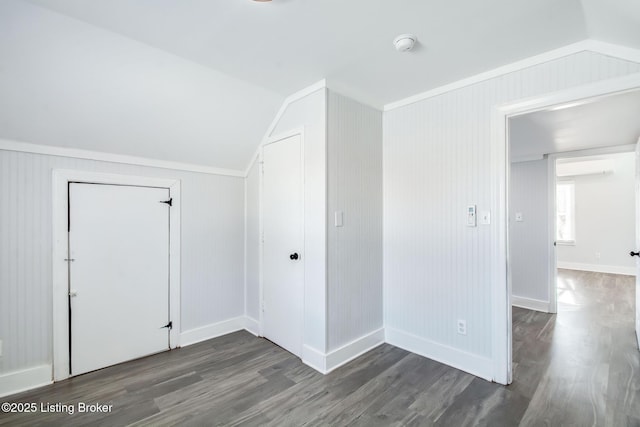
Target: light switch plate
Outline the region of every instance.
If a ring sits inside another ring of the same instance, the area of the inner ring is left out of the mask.
[[[335,211],[335,227],[342,227],[343,225],[343,212],[341,211]]]
[[[491,222],[490,216],[490,212],[488,211],[482,211],[480,215],[480,223],[484,225],[489,225]]]
[[[515,221],[518,222],[522,222],[523,220],[523,216],[522,212],[516,212],[515,215]]]

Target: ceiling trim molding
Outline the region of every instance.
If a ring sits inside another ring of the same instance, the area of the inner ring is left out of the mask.
[[[621,59],[640,63],[640,50],[614,44],[603,42],[596,40],[588,39],[537,55],[503,66],[448,84],[390,103],[386,104],[383,111],[390,111],[399,108],[455,90],[508,74],[514,72],[537,65],[585,51],[589,51]]]
[[[529,155],[517,156],[510,159],[511,164],[512,163],[517,163],[543,160],[545,155],[541,154],[533,154]]]
[[[243,175],[246,178],[249,174],[251,169],[258,158],[263,145],[268,142],[272,134],[288,107],[293,103],[321,89],[325,89],[327,86],[326,78],[319,81],[296,92],[288,96],[283,102],[278,112],[265,133],[255,152],[251,157]]]
[[[87,150],[36,144],[0,139],[0,150],[30,153],[54,156],[100,161],[150,167],[183,171],[237,177],[245,177],[244,171],[237,170],[218,168],[201,165],[192,164],[140,157],[116,154]]]

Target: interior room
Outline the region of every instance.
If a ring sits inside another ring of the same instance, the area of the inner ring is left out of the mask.
[[[510,150],[509,236],[513,315],[513,343],[514,385],[532,398],[523,423],[545,420],[555,423],[588,423],[591,417],[569,416],[562,406],[583,404],[591,399],[587,390],[577,384],[596,386],[625,370],[626,360],[635,358],[637,338],[634,334],[636,275],[635,262],[628,252],[636,243],[636,164],[635,141],[640,128],[635,118],[640,112],[640,94],[635,90],[608,96],[585,99],[514,117],[510,121]],[[624,412],[625,402],[617,400],[615,388],[608,385],[602,388],[607,410]],[[623,417],[608,419],[615,425],[624,425],[629,422]],[[605,413],[605,406],[595,403],[595,413]],[[606,417],[600,417],[596,423],[606,423]],[[572,399],[567,399],[567,390],[572,390]],[[597,380],[592,374],[599,371]]]
[[[167,0],[3,0],[0,7],[0,233],[0,425],[634,425],[640,423],[639,278],[640,241],[637,155],[640,131],[640,7],[632,0],[597,0],[471,3],[251,0],[207,2]]]

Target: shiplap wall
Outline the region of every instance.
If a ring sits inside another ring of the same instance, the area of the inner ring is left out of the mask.
[[[328,103],[327,139],[328,149],[328,217],[327,221],[328,255],[328,350],[331,351],[382,327],[383,320],[382,311],[382,113],[329,90]],[[343,227],[335,227],[335,211],[343,211]]]
[[[640,65],[590,52],[583,52],[452,91],[402,107],[384,112],[383,123],[384,266],[385,330],[389,341],[423,354],[438,354],[440,359],[449,363],[454,359],[458,367],[474,371],[491,357],[491,226],[483,225],[473,228],[466,226],[465,206],[476,203],[479,211],[490,209],[492,192],[490,162],[491,116],[493,107],[507,102],[609,78],[640,72]],[[456,331],[456,319],[466,319],[467,335],[459,335]]]
[[[0,192],[2,199],[0,206],[0,337],[3,341],[3,356],[0,360],[0,374],[38,365],[51,363],[52,337],[52,169],[66,169],[180,179],[182,199],[182,226],[181,253],[182,267],[181,300],[182,328],[186,331],[244,315],[243,286],[244,183],[242,178],[178,171],[36,154],[0,150]]]
[[[259,309],[260,301],[260,234],[259,204],[260,174],[260,166],[257,158],[250,169],[245,181],[245,210],[246,214],[245,223],[245,243],[246,247],[245,252],[245,315],[256,321],[260,321],[260,313]]]
[[[510,249],[510,261],[513,296],[549,302],[549,279],[550,259],[552,248],[549,243],[548,168],[548,159],[532,161],[512,163],[510,172],[509,221],[510,233],[509,237]],[[515,213],[522,213],[523,221],[515,222]]]

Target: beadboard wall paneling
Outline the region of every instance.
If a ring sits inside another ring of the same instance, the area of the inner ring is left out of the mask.
[[[244,179],[240,178],[170,170],[37,154],[0,150],[0,192],[4,200],[0,204],[0,337],[3,341],[3,355],[0,359],[0,374],[51,363],[52,337],[52,169],[66,169],[180,179],[182,198],[182,257],[181,306],[183,332],[244,315],[243,291]]]
[[[246,214],[245,223],[245,287],[245,314],[252,319],[258,321],[260,320],[260,241],[259,197],[260,191],[260,165],[257,159],[250,168],[245,181],[245,210]]]
[[[492,186],[490,164],[491,115],[493,107],[504,103],[610,78],[640,72],[640,65],[591,52],[582,52],[453,91],[386,112],[383,118],[384,270],[385,326],[458,351],[480,357],[491,357],[491,229],[494,225],[466,226],[465,206],[476,203],[479,212],[490,209]],[[467,335],[456,334],[456,319],[464,319],[467,323]]]
[[[327,282],[326,265],[326,215],[327,181],[326,113],[326,89],[323,87],[289,104],[271,132],[270,137],[276,137],[296,129],[304,128],[304,139],[303,143],[304,157],[304,227],[305,241],[302,255],[305,265],[305,282],[304,333],[303,340],[304,346],[324,354],[326,350],[326,286]]]
[[[382,288],[382,113],[329,90],[328,103],[328,215],[327,222],[328,252],[328,351],[333,350],[381,328],[383,323]],[[343,212],[343,227],[335,227],[335,212]]]
[[[548,163],[548,159],[533,161],[512,163],[510,173],[509,225],[510,229],[510,260],[513,296],[549,302],[549,280],[550,258],[553,248],[549,243]],[[516,213],[521,213],[523,220],[519,223],[515,219]]]

